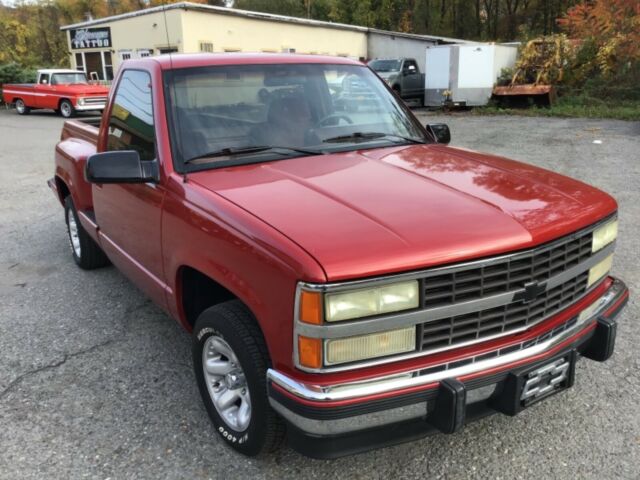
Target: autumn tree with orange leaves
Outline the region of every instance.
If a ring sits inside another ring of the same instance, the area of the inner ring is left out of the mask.
[[[565,15],[558,20],[558,24],[566,31],[571,38],[584,40],[586,47],[595,51],[593,57],[587,66],[607,76],[626,68],[636,62],[640,61],[640,2],[636,0],[595,0],[576,5],[569,9]]]

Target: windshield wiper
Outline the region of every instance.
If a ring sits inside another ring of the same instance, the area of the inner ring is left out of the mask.
[[[423,144],[427,143],[425,140],[393,134],[381,132],[355,132],[350,134],[331,137],[323,140],[323,143],[338,143],[352,141],[358,142],[363,141],[367,141],[380,138],[389,137],[416,144]]]
[[[286,150],[290,152],[300,153],[304,155],[318,155],[326,153],[321,151],[303,149],[291,147],[271,146],[263,145],[265,146],[235,147],[228,147],[217,150],[193,157],[184,161],[184,164],[188,164],[201,159],[242,155],[254,153],[258,153],[271,150]],[[274,153],[285,154],[282,152],[276,152]]]

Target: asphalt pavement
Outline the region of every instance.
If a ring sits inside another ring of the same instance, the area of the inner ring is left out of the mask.
[[[630,302],[620,321],[616,354],[604,365],[584,360],[578,364],[575,387],[512,418],[496,415],[466,426],[458,435],[435,435],[416,442],[331,461],[310,460],[286,448],[273,455],[251,460],[234,453],[219,440],[202,405],[192,372],[189,335],[156,307],[113,267],[91,272],[80,271],[72,261],[64,225],[63,210],[44,182],[53,174],[53,154],[63,121],[52,113],[38,112],[22,117],[0,109],[0,479],[95,479],[236,478],[268,479],[483,478],[631,479],[640,477],[640,331],[638,327],[640,275],[640,122],[460,115],[418,114],[423,121],[450,124],[454,145],[504,155],[570,175],[611,192],[620,203],[620,233],[613,272],[625,280],[633,292]]]

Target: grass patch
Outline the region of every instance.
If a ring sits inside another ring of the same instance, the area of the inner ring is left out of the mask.
[[[474,109],[474,114],[487,115],[510,115],[533,116],[598,118],[605,119],[615,119],[633,121],[640,121],[640,100],[604,100],[589,96],[563,96],[551,107],[530,106],[529,108],[504,108],[494,104]]]

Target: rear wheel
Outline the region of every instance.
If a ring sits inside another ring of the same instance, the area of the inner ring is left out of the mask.
[[[74,261],[77,265],[83,269],[89,270],[107,266],[110,262],[104,253],[100,248],[84,229],[79,221],[71,196],[65,198],[65,217],[68,235]]]
[[[266,372],[269,365],[269,358],[263,336],[252,314],[242,302],[235,300],[219,304],[204,311],[198,318],[194,329],[192,350],[195,374],[203,401],[217,432],[228,445],[243,454],[253,456],[276,449],[284,438],[284,424],[271,408],[267,399]]]
[[[70,118],[75,116],[76,115],[76,111],[72,104],[69,100],[65,99],[60,102],[59,111],[61,116],[65,118]]]
[[[22,99],[16,99],[15,102],[15,107],[18,114],[23,115],[29,114],[31,110],[29,107],[27,107]]]

